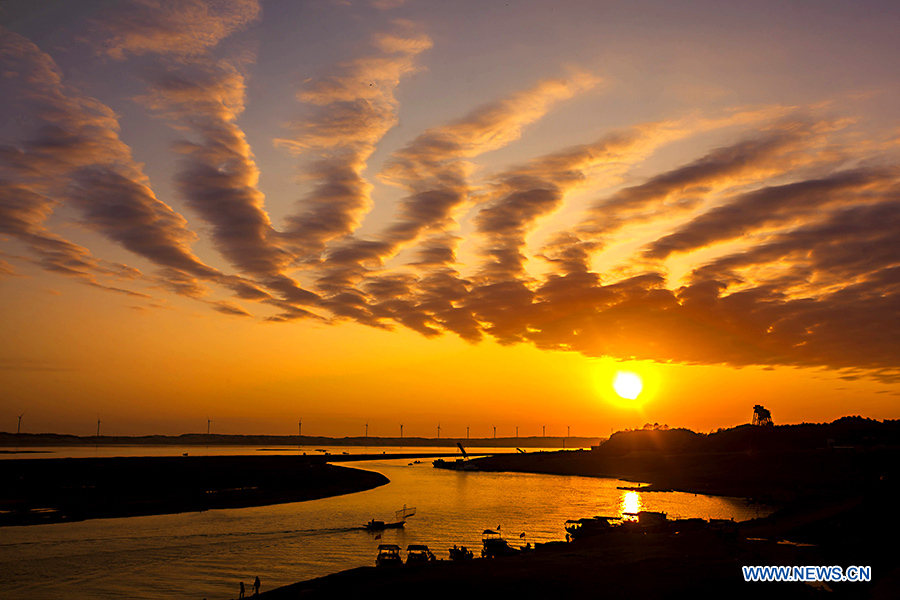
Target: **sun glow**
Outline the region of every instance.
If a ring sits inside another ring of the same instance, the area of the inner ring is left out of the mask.
[[[639,493],[635,491],[627,491],[621,498],[620,512],[623,517],[634,519],[638,512],[642,511],[642,503]]]
[[[641,377],[637,374],[633,372],[623,371],[618,371],[615,376],[613,383],[613,388],[619,396],[625,399],[634,400],[639,396],[643,389],[643,383]]]

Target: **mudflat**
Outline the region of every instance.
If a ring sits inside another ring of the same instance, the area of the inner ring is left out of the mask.
[[[210,456],[34,459],[0,461],[0,527],[76,521],[88,519],[151,515],[268,505],[308,500],[368,490],[389,482],[382,474],[326,464],[320,457],[270,455],[266,456]]]

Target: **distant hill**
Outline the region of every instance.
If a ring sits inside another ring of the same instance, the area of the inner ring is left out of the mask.
[[[844,493],[900,477],[900,421],[877,421],[860,417],[846,417],[830,423],[771,426],[741,426],[706,435],[684,429],[628,431],[617,433],[593,451],[546,452],[512,455],[501,455],[474,460],[466,467],[472,470],[532,472],[617,478],[653,484],[653,489],[668,489],[755,498],[778,502],[804,497]]]
[[[666,452],[718,452],[796,450],[849,446],[871,447],[881,444],[900,444],[900,421],[879,421],[858,416],[840,418],[832,423],[764,426],[743,425],[719,431],[708,435],[696,433],[687,429],[639,430],[615,433],[600,448],[602,454],[620,454],[638,450]]]

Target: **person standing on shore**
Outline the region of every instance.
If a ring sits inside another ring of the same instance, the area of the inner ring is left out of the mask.
[[[261,584],[260,580],[258,576],[256,576],[254,583],[254,595],[258,595]]]
[[[244,598],[245,596],[245,588],[244,583],[242,580],[240,583],[240,587],[239,600]]]

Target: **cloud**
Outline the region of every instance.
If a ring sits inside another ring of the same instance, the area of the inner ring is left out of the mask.
[[[365,277],[369,269],[378,268],[389,258],[427,233],[432,236],[424,241],[424,259],[433,262],[437,256],[454,257],[455,238],[446,234],[455,224],[452,214],[469,198],[471,165],[468,160],[482,153],[499,148],[517,139],[521,134],[522,128],[544,116],[554,104],[596,85],[598,78],[577,71],[568,79],[542,80],[531,88],[477,108],[462,118],[445,125],[427,130],[391,156],[380,176],[384,181],[404,187],[411,193],[400,202],[396,219],[372,239],[347,238],[328,252],[322,274],[317,280],[317,286],[330,293],[337,293],[336,283],[343,287],[352,286]],[[396,314],[396,307],[384,306],[381,308]],[[416,264],[425,268],[425,261],[419,260]],[[417,322],[424,323],[423,318],[417,317]],[[430,268],[444,268],[434,264]]]
[[[275,233],[264,206],[264,198],[257,188],[259,173],[247,140],[236,121],[244,109],[245,79],[232,62],[213,59],[209,52],[229,35],[258,18],[260,8],[256,2],[226,2],[210,3],[193,1],[163,5],[153,2],[139,2],[135,11],[113,11],[96,27],[113,36],[97,46],[100,51],[116,59],[149,54],[161,59],[150,66],[144,65],[142,71],[151,88],[138,101],[171,121],[177,129],[196,134],[198,141],[180,141],[175,148],[183,157],[175,179],[178,190],[192,209],[210,225],[215,247],[233,266],[275,292],[288,302],[305,303],[315,302],[315,295],[301,288],[285,271],[292,256],[271,241]],[[174,285],[185,293],[195,294],[197,289],[178,281]],[[246,283],[238,283],[235,292],[246,297]]]
[[[418,70],[415,60],[417,55],[431,47],[431,40],[422,34],[401,32],[396,34],[383,33],[372,37],[375,54],[337,65],[329,74],[307,81],[298,95],[299,100],[314,107],[308,116],[290,124],[291,137],[278,140],[277,144],[295,153],[316,156],[315,161],[304,170],[304,180],[314,188],[302,201],[301,210],[287,217],[282,239],[303,261],[317,261],[330,241],[349,234],[359,226],[362,217],[371,205],[370,194],[372,185],[361,176],[370,156],[383,136],[396,125],[398,104],[394,92],[402,79]]]
[[[3,231],[20,239],[37,255],[37,264],[47,270],[79,278],[90,284],[122,292],[126,291],[97,283],[97,275],[134,280],[136,269],[93,259],[88,250],[48,231],[44,223],[60,204],[78,209],[82,225],[159,267],[157,275],[145,278],[177,293],[198,299],[208,292],[200,282],[220,283],[246,299],[252,285],[233,276],[228,276],[198,260],[189,247],[196,238],[185,218],[155,196],[142,169],[118,135],[118,119],[107,106],[67,85],[53,59],[28,40],[11,32],[4,32],[0,46],[5,75],[2,82],[6,95],[22,113],[30,115],[41,124],[20,144],[0,147],[0,211]],[[259,290],[256,297],[269,297]]]
[[[448,261],[454,260],[457,238],[447,233],[455,223],[451,214],[468,199],[470,192],[468,159],[511,142],[519,137],[524,126],[542,117],[556,102],[592,87],[598,79],[577,72],[570,80],[545,80],[524,91],[478,108],[461,119],[425,132],[392,156],[381,176],[384,180],[404,187],[413,193],[401,201],[396,220],[373,239],[349,238],[330,251],[316,283],[319,288],[332,296],[329,309],[339,314],[371,324],[393,320],[427,336],[435,336],[444,328],[473,341],[481,338],[482,334],[467,301],[446,300],[438,295],[443,291],[455,296],[461,292],[470,293],[470,285]],[[422,242],[415,265],[426,272],[417,289],[388,299],[359,294],[348,295],[345,291],[372,279],[370,269],[379,269],[385,261],[427,232],[430,236]],[[343,300],[352,302],[350,307],[338,306]]]
[[[369,311],[432,337],[436,331],[452,331],[473,342],[488,334],[502,344],[531,343],[543,349],[574,351],[589,355],[701,364],[825,367],[840,370],[848,377],[872,376],[891,383],[900,380],[894,316],[900,304],[900,251],[894,241],[900,233],[900,181],[897,169],[882,157],[871,167],[848,147],[826,136],[841,129],[825,121],[782,119],[752,135],[594,202],[578,227],[559,233],[546,257],[555,268],[539,278],[525,271],[526,237],[540,218],[564,206],[569,191],[591,180],[587,173],[605,162],[633,164],[645,156],[640,149],[654,137],[642,128],[546,156],[494,176],[483,197],[489,198],[473,220],[484,243],[479,251],[484,261],[471,277],[463,277],[456,268],[455,236],[439,244],[422,244],[419,264],[435,270],[431,276],[399,277],[385,271],[360,276]],[[606,247],[606,236],[643,222],[662,230],[633,260],[643,272],[616,281],[612,274],[592,272],[591,258]],[[662,263],[673,256],[708,248],[727,242],[740,246],[691,269],[686,286],[671,289]],[[668,217],[683,215],[666,228]]]
[[[393,156],[380,176],[384,181],[418,190],[432,183],[432,179],[440,177],[444,167],[458,164],[460,159],[473,157],[488,151],[500,148],[519,138],[523,127],[543,117],[554,104],[596,86],[600,79],[585,72],[575,72],[567,79],[549,79],[541,81],[530,89],[515,93],[504,99],[481,106],[461,119],[446,125],[430,129],[419,136]]]
[[[453,222],[452,214],[468,197],[470,186],[468,179],[472,166],[467,160],[485,152],[503,147],[519,138],[523,127],[540,119],[558,102],[595,86],[599,80],[594,76],[579,72],[566,79],[543,80],[530,89],[515,93],[504,99],[479,107],[464,117],[449,124],[428,130],[393,155],[380,175],[382,180],[405,188],[413,193],[401,202],[397,220],[381,236],[392,253],[427,230],[441,237]]]
[[[816,159],[807,152],[829,128],[826,123],[785,119],[763,129],[760,134],[714,150],[687,164],[654,176],[641,184],[625,187],[611,196],[594,202],[578,226],[568,231],[558,233],[543,251],[543,256],[562,265],[567,272],[589,270],[589,261],[595,253],[606,245],[609,237],[626,226],[632,227],[641,222],[660,221],[668,215],[673,216],[694,210],[715,196],[719,191],[781,176],[800,166],[806,167]],[[691,121],[645,125],[639,128],[653,147],[692,132],[753,118],[743,112],[729,119],[695,122],[691,128]],[[658,258],[658,254],[652,249],[645,253],[645,257]],[[652,134],[656,129],[660,135],[656,143]]]
[[[217,272],[199,261],[190,251],[188,243],[196,237],[187,227],[187,221],[154,196],[140,167],[132,158],[130,150],[118,137],[118,121],[108,107],[66,85],[58,68],[50,57],[25,38],[11,32],[3,32],[0,51],[5,73],[3,84],[8,97],[23,114],[30,114],[41,123],[20,145],[0,147],[0,171],[3,175],[0,204],[5,232],[23,240],[39,257],[39,264],[48,270],[80,277],[94,284],[97,272],[106,275],[114,273],[92,257],[88,251],[47,231],[44,223],[57,205],[64,203],[78,208],[87,227],[158,265],[207,278],[218,277]]]
[[[849,203],[864,200],[864,196],[877,188],[895,184],[897,173],[895,169],[861,168],[836,172],[821,178],[799,181],[777,186],[770,186],[740,195],[736,198],[701,215],[676,231],[659,239],[648,248],[646,255],[652,258],[664,258],[676,252],[686,252],[749,234],[763,228],[771,228],[805,219],[814,218],[816,213],[837,203]]]
[[[223,301],[210,303],[214,310],[223,314],[235,316],[248,317],[252,316],[252,315],[239,306],[229,302]]]
[[[390,10],[401,7],[407,3],[407,0],[371,0],[370,4],[374,7],[381,10]]]
[[[148,86],[140,103],[178,130],[176,187],[214,247],[236,272],[227,274],[200,261],[190,249],[197,239],[186,218],[159,199],[119,134],[119,120],[109,107],[69,84],[52,59],[23,37],[3,31],[1,42],[3,101],[27,116],[13,128],[25,134],[0,146],[0,232],[44,269],[123,294],[137,282],[157,293],[176,293],[202,301],[221,314],[248,317],[245,301],[275,311],[264,320],[275,323],[314,318],[329,324],[348,319],[385,330],[403,326],[430,338],[451,332],[472,343],[489,337],[503,344],[532,344],[541,349],[692,364],[822,367],[840,370],[841,376],[900,381],[897,313],[900,302],[900,185],[896,139],[877,139],[850,116],[823,113],[836,108],[771,106],[639,123],[484,174],[478,170],[481,155],[519,142],[523,131],[566,100],[595,87],[599,78],[576,70],[504,96],[401,140],[376,177],[402,194],[390,218],[364,236],[358,231],[373,202],[368,163],[400,116],[399,84],[426,65],[432,41],[409,22],[395,22],[393,31],[373,35],[362,57],[340,63],[303,83],[297,95],[303,111],[276,144],[298,156],[305,193],[279,229],[272,223],[258,185],[259,169],[241,124],[249,64],[222,56],[222,42],[261,14],[256,2],[162,3],[147,0],[94,23],[93,49],[110,60],[133,60]],[[76,213],[78,225],[149,261],[157,270],[150,274],[98,256],[51,231],[51,217],[67,218]],[[13,275],[20,256],[2,253],[0,276]],[[209,297],[213,284],[230,290],[237,302]],[[674,166],[659,167],[673,156],[683,156]]]
[[[95,24],[95,33],[89,40],[98,53],[117,60],[154,53],[185,57],[202,54],[236,31],[241,29],[259,17],[260,7],[257,0],[132,0],[125,6],[118,6]]]
[[[504,281],[525,276],[525,263],[528,258],[525,254],[526,237],[539,218],[547,215],[562,206],[566,194],[579,186],[588,184],[591,177],[597,176],[596,171],[606,171],[601,174],[607,177],[646,154],[652,129],[642,129],[612,134],[592,144],[574,147],[535,159],[526,165],[503,172],[495,177],[490,194],[494,199],[476,215],[474,222],[486,243],[481,252],[484,261],[479,274],[479,281]]]
[[[20,277],[21,275],[16,271],[15,267],[4,259],[0,258],[0,277]]]
[[[175,178],[178,189],[192,209],[210,225],[214,246],[236,268],[293,302],[309,302],[316,298],[284,273],[292,257],[271,241],[275,233],[265,208],[263,195],[257,188],[259,172],[244,134],[235,122],[243,109],[244,79],[233,66],[221,61],[216,64],[197,59],[190,64],[175,64],[151,76],[151,91],[141,99],[148,106],[197,136],[198,142],[182,141],[176,147],[183,157]]]
[[[687,286],[669,290],[664,272],[652,272],[604,285],[599,274],[587,271],[589,252],[582,252],[583,242],[577,235],[559,243],[559,249],[579,256],[581,268],[551,274],[535,289],[533,302],[524,302],[525,290],[509,281],[496,291],[498,300],[488,304],[490,311],[479,315],[503,342],[529,341],[542,348],[574,351],[593,356],[612,356],[696,364],[821,366],[844,370],[848,377],[873,376],[891,382],[900,380],[894,315],[900,302],[900,254],[892,241],[900,232],[900,202],[896,167],[843,168],[826,163],[827,175],[760,187],[753,191],[716,197],[719,204],[648,245],[650,258],[662,260],[676,252],[689,252],[729,240],[744,242],[739,248],[692,269]],[[617,207],[659,202],[698,184],[705,195],[729,188],[709,184],[724,177],[730,182],[737,173],[757,184],[785,174],[784,170],[759,169],[760,164],[815,143],[811,135],[770,144],[739,144],[711,153],[693,164],[649,179],[648,184],[623,189],[606,205],[614,215]],[[657,213],[662,220],[669,211],[663,205]],[[612,227],[628,227],[625,219]],[[505,313],[497,307],[515,308]]]

